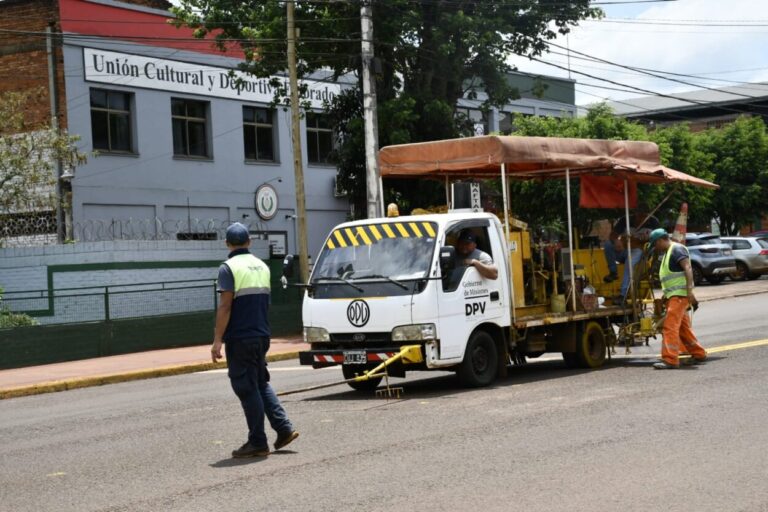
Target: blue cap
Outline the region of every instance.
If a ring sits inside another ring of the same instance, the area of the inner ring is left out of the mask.
[[[666,230],[659,228],[652,231],[649,238],[649,243],[652,247],[659,239],[669,236]]]
[[[226,242],[232,245],[238,246],[246,243],[249,239],[249,233],[247,228],[242,224],[238,222],[235,222],[227,228],[226,233]]]
[[[473,232],[468,229],[464,229],[466,230],[461,231],[458,238],[459,241],[476,242],[476,238]]]

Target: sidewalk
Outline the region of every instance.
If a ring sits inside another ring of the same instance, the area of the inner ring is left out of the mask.
[[[210,359],[210,345],[198,346],[145,352],[0,371],[0,400],[8,398],[142,379],[201,371],[225,367],[224,363],[213,364]],[[696,288],[696,297],[702,302],[726,298],[768,293],[768,276],[757,280],[741,282],[726,281],[719,286],[704,285]],[[309,345],[303,343],[300,337],[272,339],[268,360],[275,361],[297,358],[298,351],[309,350]]]
[[[210,356],[210,344],[207,345],[159,350],[60,363],[0,371],[0,399],[10,398],[92,386],[194,372],[227,367],[224,362],[212,363]],[[301,336],[287,338],[272,338],[267,360],[271,362],[297,358],[299,351],[308,349],[310,345],[303,343]]]

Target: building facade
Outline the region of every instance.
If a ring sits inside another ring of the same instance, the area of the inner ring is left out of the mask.
[[[133,239],[218,240],[228,224],[237,220],[248,225],[255,236],[269,240],[275,256],[297,252],[295,185],[289,109],[269,107],[272,96],[269,81],[238,74],[235,70],[244,57],[235,47],[222,54],[209,40],[195,40],[191,30],[169,26],[168,4],[163,0],[4,0],[0,5],[0,73],[7,77],[0,90],[28,90],[38,86],[41,92],[29,114],[40,123],[50,118],[48,76],[54,76],[59,124],[80,137],[79,149],[89,155],[88,162],[76,169],[71,177],[70,234],[78,241]],[[329,229],[349,216],[349,201],[336,189],[336,168],[328,159],[333,146],[333,131],[322,112],[323,102],[350,84],[306,79],[309,108],[301,122],[309,252],[316,255]],[[518,88],[522,97],[504,108],[481,112],[482,93],[475,99],[461,100],[457,109],[475,124],[477,134],[512,132],[511,117],[515,111],[526,115],[575,116],[573,81],[539,78],[515,72],[509,78]],[[52,38],[53,66],[48,65],[46,29],[50,25],[58,35]]]

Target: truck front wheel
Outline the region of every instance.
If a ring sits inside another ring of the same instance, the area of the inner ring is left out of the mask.
[[[471,387],[482,387],[490,384],[496,379],[498,368],[498,354],[494,340],[489,334],[483,331],[476,331],[471,337],[468,343],[463,361],[458,369],[458,376],[460,381],[464,386]]]
[[[357,391],[372,391],[376,389],[382,380],[382,377],[376,377],[368,380],[355,382],[349,382],[348,385],[353,389]],[[345,379],[351,379],[375,367],[375,365],[342,365],[342,372]]]

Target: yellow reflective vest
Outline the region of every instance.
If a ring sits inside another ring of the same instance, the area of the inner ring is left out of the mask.
[[[682,247],[688,255],[688,248],[673,241],[662,259],[659,274],[663,294],[666,299],[675,296],[687,296],[687,283],[684,271],[672,272],[669,267],[671,255],[676,246]]]

